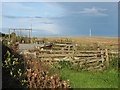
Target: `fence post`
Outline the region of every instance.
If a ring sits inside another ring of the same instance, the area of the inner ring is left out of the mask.
[[[100,57],[101,53],[100,55],[101,52],[99,47],[97,47],[97,52],[98,50],[97,55],[96,57]]]
[[[108,49],[105,49],[105,50],[106,62],[107,68],[109,65],[109,60],[108,53]]]
[[[100,51],[100,49],[101,48],[97,47],[97,50]]]
[[[68,57],[71,58],[70,47],[69,45],[68,48]]]
[[[75,45],[73,45],[72,57],[74,59],[76,51]]]
[[[61,50],[62,54],[64,54],[64,48],[63,46]]]
[[[101,55],[102,63],[104,63],[104,53],[102,49],[101,51]]]

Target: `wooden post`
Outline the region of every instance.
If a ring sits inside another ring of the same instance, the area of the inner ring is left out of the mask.
[[[100,49],[101,48],[97,47],[97,54],[95,56],[96,60],[98,58],[100,57],[101,53]],[[97,61],[97,63],[99,63],[99,59]]]
[[[30,29],[29,31],[29,44],[30,42]]]
[[[101,55],[102,63],[104,63],[104,53],[102,49],[101,51]]]
[[[30,33],[30,41],[32,44],[32,28],[31,26]]]
[[[100,48],[98,46],[97,50],[100,51]]]
[[[69,44],[68,48],[69,54],[70,52],[70,46]]]
[[[14,39],[15,41],[13,42],[16,42],[16,39],[17,33],[14,28],[15,38]]]
[[[107,68],[109,65],[109,60],[108,53],[108,49],[105,49],[105,50],[106,62]]]
[[[10,40],[10,28],[9,30],[9,42]]]
[[[70,46],[68,45],[67,44],[68,54],[68,58],[71,58],[70,50]]]
[[[33,54],[34,54],[34,58],[38,57],[37,56],[35,51]]]
[[[20,29],[20,37],[22,37],[22,33]]]
[[[32,27],[31,29],[31,44],[32,42]]]
[[[61,50],[62,54],[64,54],[64,46]]]
[[[73,59],[74,59],[76,51],[75,45],[73,45]]]
[[[15,30],[14,28],[14,32],[15,34]]]

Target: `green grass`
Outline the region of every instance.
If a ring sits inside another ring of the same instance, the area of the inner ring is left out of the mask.
[[[109,71],[101,72],[89,72],[85,71],[79,72],[74,70],[70,70],[70,69],[65,68],[61,70],[60,69],[60,74],[61,78],[65,80],[69,79],[70,80],[70,84],[72,88],[118,88],[118,75],[117,70],[115,71],[114,69]]]

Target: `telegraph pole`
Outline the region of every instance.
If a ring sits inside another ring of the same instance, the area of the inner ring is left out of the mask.
[[[31,25],[31,39],[32,37],[32,23]]]
[[[30,36],[30,43],[32,43],[32,23],[31,25]]]

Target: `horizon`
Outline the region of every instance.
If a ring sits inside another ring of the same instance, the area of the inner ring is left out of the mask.
[[[51,36],[53,35],[49,36],[48,35],[46,36],[33,36],[31,37],[42,38],[50,38],[53,37],[60,38],[64,37],[62,38],[66,37],[64,38],[75,37],[83,37],[96,38],[120,38],[120,36],[81,36],[83,35],[79,36],[57,36],[59,35],[55,36]],[[10,33],[6,33],[0,32],[1,33],[5,34],[9,34]],[[19,36],[18,34],[17,36]],[[11,33],[12,33],[12,32],[11,31]],[[24,38],[24,35],[23,36]],[[25,37],[26,37],[26,36],[25,35]],[[28,36],[27,35],[27,37],[28,37]]]

